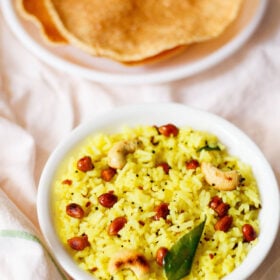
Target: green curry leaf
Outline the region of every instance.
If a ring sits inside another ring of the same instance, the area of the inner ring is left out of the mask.
[[[188,233],[183,236],[174,244],[170,250],[166,255],[164,259],[164,268],[166,276],[168,280],[178,280],[186,276],[190,273],[194,257],[205,225],[206,219]]]

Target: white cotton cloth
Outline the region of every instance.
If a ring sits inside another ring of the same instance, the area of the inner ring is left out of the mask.
[[[34,226],[9,199],[1,189],[0,192],[0,262],[1,280],[22,279],[67,279],[67,276],[57,264],[53,257],[48,253],[49,251],[43,243],[40,234]]]
[[[280,182],[280,15],[280,0],[271,0],[267,12],[259,28],[246,44],[232,56],[216,66],[192,77],[169,83],[149,85],[125,86],[98,83],[64,73],[44,63],[28,50],[23,45],[11,31],[0,12],[0,280],[37,280],[64,279],[64,274],[51,255],[40,232],[36,212],[36,199],[38,183],[43,167],[51,153],[59,143],[74,127],[88,120],[98,122],[97,114],[107,112],[117,106],[149,102],[178,102],[214,113],[230,121],[242,130],[259,146],[274,170],[278,183]],[[280,236],[279,235],[266,259],[249,280],[280,280]]]

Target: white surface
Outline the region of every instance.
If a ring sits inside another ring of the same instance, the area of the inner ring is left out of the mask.
[[[74,130],[65,141],[63,141],[50,157],[43,171],[38,191],[38,215],[40,224],[44,235],[49,242],[53,252],[63,267],[69,272],[71,276],[77,279],[91,279],[92,277],[87,274],[80,271],[63,248],[56,236],[52,219],[53,218],[51,204],[51,188],[55,174],[60,163],[68,152],[87,136],[93,133],[104,132],[114,132],[124,125],[133,126],[138,124],[155,125],[160,125],[168,123],[172,123],[178,126],[188,126],[198,130],[206,130],[217,135],[221,142],[228,147],[229,153],[235,155],[245,162],[251,165],[258,184],[262,203],[262,208],[260,212],[260,229],[259,242],[250,252],[244,263],[228,276],[223,279],[229,280],[244,279],[251,275],[264,259],[271,248],[277,233],[279,223],[280,205],[278,187],[273,173],[268,163],[259,149],[246,135],[233,125],[219,117],[209,113],[193,109],[186,106],[173,103],[158,104],[148,104],[118,108],[102,115],[98,116],[99,122],[91,121],[82,125]],[[275,221],[272,225],[270,222],[270,217],[274,217]]]
[[[45,62],[59,69],[94,81],[110,83],[127,84],[160,83],[171,81],[194,75],[222,61],[241,47],[253,33],[259,24],[265,11],[268,0],[244,0],[243,8],[235,23],[221,36],[217,39],[204,43],[191,46],[183,54],[163,62],[152,65],[133,67],[127,67],[106,59],[92,57],[70,46],[52,47],[48,46],[42,39],[33,24],[22,19],[16,12],[14,4],[15,0],[2,0],[2,7],[4,15],[11,28],[26,47]]]

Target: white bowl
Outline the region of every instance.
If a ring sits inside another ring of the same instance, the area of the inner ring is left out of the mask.
[[[235,155],[241,160],[251,165],[258,184],[262,206],[259,217],[260,221],[260,229],[259,240],[255,247],[250,251],[243,263],[230,274],[223,279],[226,280],[245,279],[251,275],[263,261],[271,248],[276,236],[279,225],[279,193],[277,183],[273,171],[260,150],[243,132],[227,121],[215,115],[202,111],[197,110],[186,106],[173,103],[163,103],[161,104],[146,104],[124,107],[120,107],[111,111],[104,115],[97,117],[89,123],[85,123],[81,125],[72,132],[67,139],[60,144],[50,157],[43,171],[39,185],[37,206],[39,221],[43,234],[47,241],[56,259],[62,266],[74,279],[85,280],[92,280],[93,277],[79,268],[72,258],[67,252],[59,240],[54,227],[53,215],[51,207],[51,189],[54,176],[58,166],[67,153],[78,143],[91,133],[98,132],[114,132],[124,125],[133,126],[142,124],[153,125],[159,125],[167,123],[173,123],[179,126],[188,126],[198,130],[204,130],[212,133],[218,136],[219,140],[227,147],[230,154]]]

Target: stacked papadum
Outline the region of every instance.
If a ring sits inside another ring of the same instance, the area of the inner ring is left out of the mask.
[[[187,45],[206,41],[217,37],[222,34],[225,30],[237,17],[242,0],[101,0],[17,0],[17,6],[20,13],[34,20],[40,24],[42,32],[49,42],[56,43],[68,43],[94,56],[106,57],[124,63],[136,63],[142,61],[153,61],[153,58],[163,58],[183,50]]]

